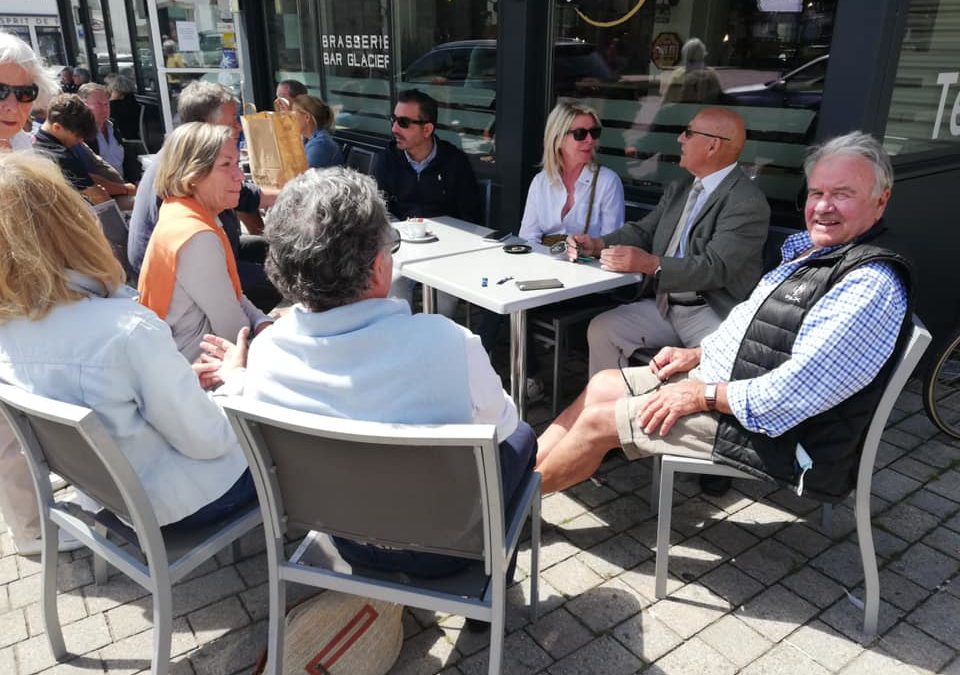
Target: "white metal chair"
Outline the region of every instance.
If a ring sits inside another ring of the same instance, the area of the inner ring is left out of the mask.
[[[115,200],[111,199],[92,207],[95,214],[100,222],[102,231],[109,242],[114,255],[123,267],[127,277],[127,283],[133,287],[137,285],[137,275],[130,264],[127,253],[128,237],[128,225],[119,206]]]
[[[538,603],[537,581],[540,528],[540,477],[533,472],[504,511],[500,481],[498,446],[493,425],[455,425],[415,426],[346,420],[295,411],[243,398],[230,398],[224,404],[250,463],[264,517],[269,576],[268,675],[282,673],[286,582],[294,582],[491,622],[490,675],[499,674],[503,651],[506,597],[506,573],[528,514],[531,519],[531,614],[536,619]],[[363,542],[467,558],[474,560],[463,573],[437,579],[412,578],[353,567],[338,554],[328,535],[336,535]],[[289,526],[311,531],[289,561],[284,554],[284,533]]]
[[[876,635],[879,610],[879,581],[872,530],[870,505],[871,489],[874,465],[881,437],[892,409],[904,386],[931,340],[931,334],[914,315],[912,333],[892,373],[865,435],[858,471],[855,502],[855,515],[857,532],[865,579],[864,634],[870,636]],[[749,479],[754,477],[729,466],[706,460],[667,455],[654,457],[652,504],[658,503],[658,523],[655,570],[655,593],[657,598],[665,598],[666,592],[674,478],[674,473],[691,473],[717,475]],[[825,521],[828,516],[830,505],[824,504]]]
[[[96,583],[107,581],[107,561],[153,594],[153,635],[152,675],[168,674],[172,631],[172,584],[262,522],[257,505],[206,528],[164,535],[137,474],[92,410],[33,394],[9,385],[0,385],[0,409],[10,422],[30,464],[40,504],[42,537],[42,616],[52,652],[58,661],[67,655],[56,604],[58,550],[58,534],[60,526],[93,551]],[[91,514],[72,504],[55,502],[48,475],[53,470],[107,508]],[[133,548],[131,550],[106,538],[108,531]],[[119,518],[133,524],[132,529]]]

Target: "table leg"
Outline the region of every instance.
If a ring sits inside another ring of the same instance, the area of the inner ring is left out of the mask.
[[[422,309],[423,313],[430,313],[428,314],[436,313],[436,289],[425,284],[422,284]]]
[[[517,406],[520,418],[525,420],[526,414],[526,336],[526,310],[521,310],[510,315],[511,325],[511,350],[510,354],[511,378],[511,394]]]

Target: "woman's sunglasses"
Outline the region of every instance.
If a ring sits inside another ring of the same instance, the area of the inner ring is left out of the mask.
[[[411,124],[424,125],[429,122],[426,120],[413,119],[405,116],[397,116],[391,114],[389,119],[390,119],[391,124],[395,123],[401,128],[405,129],[409,128]]]
[[[39,89],[37,85],[11,85],[0,82],[0,101],[4,101],[12,92],[19,103],[28,103],[36,100],[39,93]]]
[[[588,134],[594,140],[599,139],[602,131],[602,127],[596,126],[589,128],[577,128],[568,130],[566,133],[573,136],[574,140],[579,142],[585,140]]]

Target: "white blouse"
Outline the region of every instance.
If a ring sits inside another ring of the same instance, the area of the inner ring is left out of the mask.
[[[565,217],[560,217],[567,198],[567,193],[562,181],[552,181],[543,170],[534,177],[529,189],[524,213],[519,234],[522,238],[539,243],[544,235],[583,233],[587,214],[594,171],[592,167],[586,166],[575,183],[573,205]],[[600,166],[590,226],[587,232],[594,237],[599,237],[621,228],[624,222],[624,190],[619,176],[608,168]]]

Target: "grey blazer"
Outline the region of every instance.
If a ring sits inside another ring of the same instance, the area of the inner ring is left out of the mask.
[[[769,226],[770,207],[764,195],[738,167],[727,175],[706,201],[691,229],[685,258],[663,257],[686,201],[693,177],[670,184],[654,210],[638,221],[625,223],[621,229],[603,237],[605,246],[618,245],[636,246],[662,258],[659,286],[665,292],[695,291],[701,293],[709,304],[720,316],[725,317],[733,306],[746,298],[755,286],[762,273],[763,249]],[[657,283],[650,277],[643,283],[642,294],[648,296],[656,293]]]

